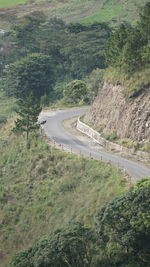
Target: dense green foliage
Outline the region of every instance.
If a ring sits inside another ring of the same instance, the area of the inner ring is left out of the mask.
[[[64,93],[64,97],[65,97],[67,102],[74,103],[84,102],[86,94],[87,94],[87,88],[85,82],[80,80],[73,80],[73,81],[69,83],[65,86]]]
[[[6,82],[6,91],[9,96],[14,96],[18,98],[23,98],[27,97],[32,93],[35,98],[39,99],[42,95],[47,94],[49,94],[52,89],[52,85],[54,82],[54,70],[53,70],[51,57],[46,55],[40,54],[29,54],[28,56],[21,59],[10,65],[8,70]]]
[[[110,66],[113,66],[120,67],[120,69],[128,73],[131,73],[139,68],[145,67],[145,63],[146,64],[150,63],[149,60],[149,55],[148,51],[150,37],[150,3],[149,1],[144,8],[143,12],[140,17],[139,21],[135,27],[131,27],[131,25],[127,24],[121,24],[119,28],[113,33],[109,41],[108,46],[108,50],[106,51],[107,61]],[[143,57],[146,52],[147,56],[147,62],[146,59],[146,55],[144,60],[143,61]]]
[[[115,199],[109,203],[104,206],[96,216],[96,227],[98,230],[98,234],[101,242],[100,246],[102,250],[101,257],[102,257],[99,262],[99,266],[118,266],[122,267],[127,266],[131,266],[148,267],[150,260],[150,197],[150,180],[145,179],[137,184],[134,188],[125,195],[121,197]]]
[[[90,74],[94,68],[105,68],[104,57],[104,53],[106,41],[108,39],[110,31],[109,27],[103,23],[95,23],[84,26],[80,23],[76,23],[67,25],[61,20],[56,18],[48,20],[41,12],[35,12],[23,19],[17,24],[13,26],[13,31],[4,35],[3,39],[7,40],[9,47],[6,54],[6,46],[2,54],[2,63],[1,68],[3,72],[2,74],[5,75],[7,66],[6,90],[10,95],[14,95],[18,97],[22,97],[30,92],[28,91],[33,91],[35,96],[41,96],[48,93],[50,102],[63,96],[64,84],[76,79],[80,79]],[[54,81],[56,82],[56,86],[54,86]],[[58,90],[58,85],[60,85]]]
[[[32,83],[39,96],[45,95],[49,95],[49,101],[57,100],[63,97],[63,92],[65,84],[76,79],[84,79],[92,73],[96,68],[105,69],[105,54],[106,56],[106,62],[110,69],[109,73],[113,74],[112,67],[117,72],[116,76],[120,77],[119,72],[125,78],[129,79],[136,72],[143,71],[143,69],[149,69],[149,23],[149,13],[150,7],[148,2],[141,13],[139,21],[135,27],[127,23],[121,24],[117,30],[113,30],[106,50],[106,43],[110,34],[110,29],[107,24],[95,22],[91,24],[71,23],[67,25],[60,19],[47,19],[42,12],[34,12],[19,20],[17,24],[13,25],[13,30],[3,36],[2,45],[6,41],[7,45],[4,45],[4,50],[1,55],[2,59],[1,69],[4,75],[6,67],[8,68],[7,85],[7,90],[12,93],[19,96],[19,91],[21,96],[24,89],[23,84],[28,81],[31,85],[29,90],[33,90]],[[149,80],[145,71],[143,82],[135,89],[128,86],[131,96],[136,94],[141,86],[146,87],[149,82]],[[85,98],[89,103],[97,93],[93,87],[90,93],[88,89]],[[43,56],[43,61],[38,60],[35,64],[30,60],[30,56],[37,55],[42,58]],[[37,83],[35,83],[34,69],[38,70],[38,77],[36,77]],[[102,75],[100,75],[99,88],[102,83]],[[46,56],[50,59],[45,63]],[[31,78],[29,73],[33,75],[33,81]],[[39,80],[44,81],[42,85]],[[119,77],[117,81],[122,81]],[[45,74],[42,70],[45,69]],[[20,77],[18,81],[18,76]]]
[[[57,231],[52,234],[46,239],[44,239],[38,243],[32,248],[25,252],[19,253],[15,255],[10,266],[14,267],[25,266],[23,267],[29,266],[27,267],[38,266],[36,267],[45,266],[53,267],[56,266],[60,266],[64,267],[71,266],[85,267],[90,265],[92,257],[93,243],[94,236],[92,230],[88,228],[83,227],[80,223],[73,223],[75,224],[70,224],[68,228],[62,229]]]
[[[46,266],[58,266],[65,267],[70,266],[74,267],[79,266],[84,266],[121,267],[149,267],[150,255],[150,220],[149,216],[150,212],[150,201],[149,197],[150,193],[150,179],[146,179],[141,181],[126,194],[104,205],[96,215],[95,220],[95,226],[93,229],[87,228],[80,224],[74,224],[63,229],[59,230],[48,236],[44,239],[37,243],[27,250],[19,253],[14,256],[9,266],[15,267],[19,266],[23,267],[27,264],[30,266]]]
[[[127,23],[121,24],[119,28],[112,33],[110,38],[108,42],[108,48],[106,51],[106,59],[107,63],[110,68],[110,72],[112,72],[112,67],[115,68],[118,72],[122,73],[122,78],[123,76],[125,81],[125,79],[129,79],[135,72],[141,72],[146,69],[149,69],[150,63],[150,1],[145,6],[142,13],[141,12],[140,18],[136,26],[134,27]],[[136,95],[138,91],[148,86],[150,81],[147,75],[145,80],[144,78],[144,83],[140,86],[134,89],[130,90],[129,95],[132,96]]]

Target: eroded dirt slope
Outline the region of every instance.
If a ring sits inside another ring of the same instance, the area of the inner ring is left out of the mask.
[[[119,85],[114,85],[105,83],[103,89],[102,89],[85,117],[85,122],[94,124],[95,128],[104,134],[112,133],[116,133],[118,137],[123,138],[129,138],[140,141],[149,140],[150,142],[150,88],[144,89],[139,96],[132,98],[125,98],[122,92],[123,88]]]

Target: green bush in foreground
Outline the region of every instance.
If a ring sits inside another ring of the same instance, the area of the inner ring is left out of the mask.
[[[96,215],[95,218],[95,228],[91,229],[84,226],[79,223],[75,223],[68,226],[49,235],[44,239],[37,243],[27,250],[14,255],[10,264],[9,267],[34,267],[34,266],[38,267],[42,266],[47,267],[53,266],[58,267],[65,267],[69,266],[76,267],[94,266],[109,267],[136,267],[149,267],[150,257],[149,249],[150,247],[150,198],[150,179],[145,179],[140,182],[126,194],[111,201],[104,205]]]
[[[91,229],[83,227],[80,223],[73,223],[75,224],[70,224],[67,228],[59,230],[50,235],[46,238],[37,243],[31,248],[25,252],[22,252],[15,255],[10,266],[16,266],[14,267],[25,266],[53,266],[51,267],[58,266],[66,267],[69,266],[76,266],[81,267],[90,265],[92,257],[92,247],[93,239],[94,235]]]

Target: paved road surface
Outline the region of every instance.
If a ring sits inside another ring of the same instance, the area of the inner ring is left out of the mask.
[[[66,111],[53,112],[48,115],[45,115],[44,119],[46,119],[46,122],[43,127],[46,134],[46,135],[54,140],[58,143],[71,148],[73,152],[79,152],[85,155],[90,156],[90,154],[93,158],[109,162],[111,161],[113,164],[117,165],[125,170],[129,174],[134,178],[136,179],[144,177],[150,177],[150,168],[147,167],[143,165],[130,160],[128,160],[119,156],[113,155],[102,151],[98,151],[95,149],[91,148],[86,144],[78,139],[67,132],[62,125],[62,121],[70,118],[78,116],[85,112],[86,108],[75,108],[77,109],[65,110]]]

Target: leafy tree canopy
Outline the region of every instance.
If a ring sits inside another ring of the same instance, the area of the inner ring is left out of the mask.
[[[41,267],[59,266],[64,267],[70,266],[75,267],[79,266],[84,267],[142,267],[149,267],[150,257],[150,206],[150,179],[146,178],[141,180],[126,194],[111,201],[103,206],[95,216],[95,228],[93,229],[88,228],[79,223],[72,223],[64,228],[52,233],[42,240],[27,250],[15,254],[9,266],[12,267]]]
[[[81,101],[85,101],[84,100],[86,96],[87,90],[86,83],[84,81],[78,80],[73,80],[73,81],[69,83],[65,86],[64,93],[64,98],[65,96],[67,100],[68,98],[68,101],[73,103],[77,103]]]
[[[19,117],[15,122],[15,127],[13,128],[13,132],[17,134],[27,133],[26,134],[27,144],[27,148],[30,143],[29,142],[29,134],[40,128],[40,125],[43,123],[38,122],[38,116],[42,109],[40,106],[39,102],[37,102],[36,97],[35,99],[31,93],[28,97],[23,100],[23,99],[18,102],[18,109],[17,113],[19,116]]]
[[[54,76],[54,72],[52,64],[51,57],[46,55],[40,54],[31,54],[26,57],[21,59],[10,65],[9,69],[8,70],[6,83],[7,87],[6,88],[8,95],[14,96],[18,98],[22,98],[27,97],[30,93],[34,94],[32,95],[38,99],[42,96],[42,95],[47,94],[52,90],[52,86],[54,82],[55,77]]]
[[[150,197],[150,179],[143,179],[131,190],[125,195],[115,199],[104,206],[96,216],[96,227],[99,233],[100,248],[102,249],[99,264],[100,267],[102,262],[107,262],[108,266],[115,266],[125,267],[129,266],[148,267],[150,260]]]
[[[92,231],[88,228],[84,227],[79,223],[74,223],[64,229],[59,230],[55,232],[48,237],[42,240],[31,248],[26,251],[16,254],[13,258],[10,265],[12,267],[20,267],[18,266],[24,267],[28,266],[28,267],[32,266],[41,267],[41,266],[46,267],[65,267],[72,266],[85,267],[90,265],[92,259],[92,255],[93,245],[92,247],[93,239],[93,235]]]

